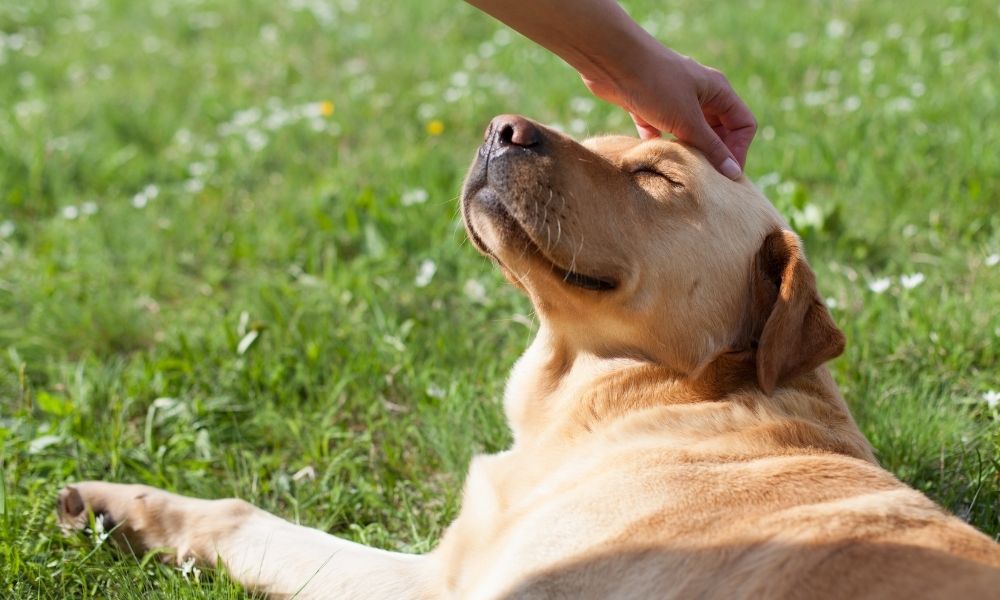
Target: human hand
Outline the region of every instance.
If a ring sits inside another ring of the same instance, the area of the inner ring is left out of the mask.
[[[755,117],[721,73],[656,43],[635,60],[623,64],[616,74],[606,69],[597,77],[582,74],[584,82],[594,95],[620,106],[629,112],[642,139],[657,139],[663,132],[669,132],[682,141],[697,147],[720,172],[731,179],[738,179],[742,173],[748,150],[757,128]]]
[[[635,22],[615,0],[467,0],[558,55],[578,71],[588,87],[596,96],[625,108],[631,115],[643,139],[655,138],[665,131],[698,148],[718,170],[731,179],[739,179],[748,149],[756,130],[756,121],[748,108],[736,94],[723,75],[665,47]]]

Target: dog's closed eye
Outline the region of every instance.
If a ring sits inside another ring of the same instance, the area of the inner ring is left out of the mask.
[[[680,188],[684,188],[684,184],[679,180],[668,173],[653,166],[642,166],[632,169],[631,174],[638,180],[645,177],[654,177],[664,180],[674,187]]]

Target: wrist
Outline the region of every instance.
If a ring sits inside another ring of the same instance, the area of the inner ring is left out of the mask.
[[[664,53],[671,52],[641,27],[630,20],[621,29],[609,31],[607,43],[596,45],[602,50],[591,52],[581,57],[580,64],[572,64],[589,86],[591,82],[608,87],[618,88],[631,81],[642,79],[644,74],[648,75],[649,69],[662,62]]]

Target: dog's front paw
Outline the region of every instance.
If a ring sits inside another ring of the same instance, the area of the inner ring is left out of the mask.
[[[57,513],[60,526],[66,532],[85,529],[91,524],[90,513],[94,515],[94,522],[120,546],[138,555],[152,548],[170,547],[177,550],[177,560],[183,560],[187,552],[183,537],[183,516],[180,507],[171,506],[183,498],[149,486],[129,484],[117,484],[95,481],[77,483],[64,487],[58,494]]]

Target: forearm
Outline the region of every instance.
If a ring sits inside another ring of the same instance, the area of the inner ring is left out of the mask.
[[[751,112],[722,74],[664,46],[634,21],[615,0],[466,0],[471,4],[496,18],[559,56],[577,70],[592,94],[628,110],[641,137],[646,140],[659,138],[662,132],[670,132],[680,140],[698,148],[720,172],[732,179],[739,179],[748,147],[756,130],[756,122]]]
[[[666,49],[643,29],[613,0],[466,0],[471,4],[494,17],[560,57],[574,68],[586,79],[610,81],[639,76],[643,58],[660,52]],[[623,72],[623,69],[636,69],[635,73]]]

